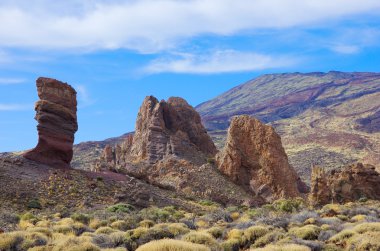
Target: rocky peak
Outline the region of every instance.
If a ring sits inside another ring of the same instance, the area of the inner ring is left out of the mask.
[[[61,167],[66,168],[70,167],[70,163],[73,155],[73,149],[74,135],[78,128],[77,121],[77,110],[76,91],[69,85],[54,79],[41,77],[36,80],[39,99],[35,106],[36,114],[35,118],[38,123],[37,127],[38,133],[38,143],[35,148],[25,153],[23,157],[55,167]]]
[[[361,163],[356,163],[343,168],[326,172],[322,167],[314,167],[312,172],[311,183],[311,192],[309,196],[310,202],[314,205],[321,205],[333,202],[342,203],[358,200],[362,198],[380,200],[380,174],[376,171],[374,166],[370,165],[364,165]]]
[[[169,98],[168,101],[163,100],[159,102],[154,96],[148,96],[145,99],[139,111],[136,123],[136,128],[130,155],[136,160],[145,160],[153,163],[164,158],[166,156],[176,156],[194,161],[205,161],[206,157],[212,156],[216,153],[216,149],[204,126],[202,125],[200,116],[184,99],[176,97]]]
[[[232,181],[243,186],[257,195],[264,197],[268,202],[279,198],[300,196],[297,186],[300,181],[293,167],[289,165],[287,156],[282,145],[280,137],[271,126],[265,125],[258,120],[245,114],[244,116],[237,116],[232,119],[228,132],[226,143],[224,148],[221,152],[217,154],[216,161],[221,172],[228,176]]]

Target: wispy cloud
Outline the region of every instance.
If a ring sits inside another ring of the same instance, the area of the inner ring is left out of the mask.
[[[31,110],[33,107],[33,105],[23,104],[1,104],[0,102],[0,111],[20,111]]]
[[[76,85],[75,88],[78,94],[79,105],[82,107],[85,107],[93,104],[94,102],[92,98],[91,98],[87,88],[85,85]]]
[[[185,73],[208,74],[221,73],[236,72],[251,71],[269,69],[292,66],[296,63],[296,60],[292,58],[284,56],[279,56],[275,57],[268,55],[251,52],[247,52],[231,50],[220,50],[207,54],[185,54],[183,53],[165,58],[160,58],[153,61],[150,64],[143,68],[143,72],[151,74],[167,72],[178,73]]]
[[[30,47],[60,49],[105,49],[126,48],[146,52],[158,51],[173,47],[179,41],[204,34],[229,35],[248,30],[289,28],[296,27],[307,27],[315,25],[330,26],[332,22],[360,15],[377,14],[380,10],[380,0],[334,0],[330,1],[310,0],[306,1],[302,0],[196,0],[179,1],[175,0],[148,0],[130,1],[114,0],[106,1],[102,0],[90,1],[67,0],[63,9],[59,1],[38,0],[32,1],[23,0],[13,1],[5,0],[0,5],[0,22],[7,25],[0,26],[0,46],[15,47]]]
[[[1,78],[0,76],[0,85],[11,85],[24,83],[26,80],[22,78]]]
[[[360,47],[355,45],[336,45],[331,47],[331,50],[337,52],[337,53],[346,54],[355,54],[359,52],[360,51]]]

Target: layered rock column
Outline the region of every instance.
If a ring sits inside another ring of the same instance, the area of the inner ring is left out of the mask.
[[[38,95],[40,99],[35,106],[36,114],[35,118],[38,123],[37,127],[38,133],[38,143],[35,148],[25,153],[23,157],[55,167],[62,168],[69,168],[73,153],[74,134],[78,130],[77,117],[77,108],[76,91],[69,85],[54,79],[41,77],[36,80]]]
[[[296,186],[300,181],[298,176],[292,166],[288,163],[288,159],[281,142],[281,138],[272,127],[264,124],[252,117],[245,115],[234,117],[232,120],[228,132],[226,143],[224,149],[216,155],[216,160],[219,170],[230,178],[234,182],[250,190],[255,194],[263,197],[268,201],[283,198],[301,196]]]

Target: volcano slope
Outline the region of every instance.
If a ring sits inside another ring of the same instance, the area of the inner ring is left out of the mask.
[[[195,108],[201,114],[203,122],[219,149],[223,146],[229,122],[234,115],[248,114],[272,125],[280,135],[291,163],[304,180],[310,180],[311,166],[316,164],[331,169],[356,161],[372,164],[379,168],[380,152],[380,73],[350,73],[336,72],[318,73],[296,73],[264,75],[236,87],[207,102],[201,104]]]

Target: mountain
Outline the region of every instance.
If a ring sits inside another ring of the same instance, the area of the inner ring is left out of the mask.
[[[219,149],[224,143],[226,135],[226,130],[232,117],[236,115],[248,114],[274,126],[277,132],[281,135],[283,143],[291,163],[302,177],[306,180],[310,179],[311,166],[317,164],[328,169],[339,167],[358,160],[379,166],[380,158],[380,73],[348,73],[332,71],[331,72],[268,74],[249,81],[230,90],[209,101],[203,103],[197,106],[196,110],[201,114],[203,123]]]

